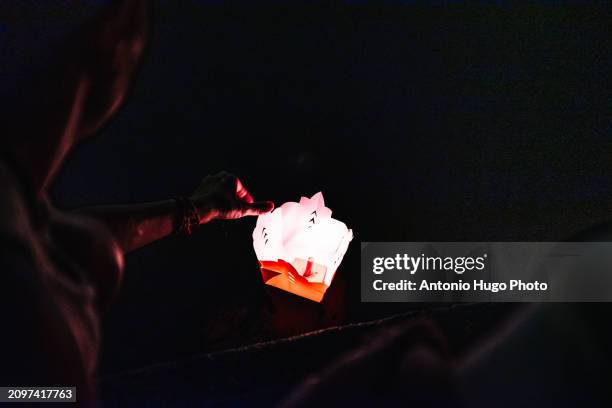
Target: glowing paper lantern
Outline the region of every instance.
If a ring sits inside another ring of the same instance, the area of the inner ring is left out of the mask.
[[[259,216],[253,235],[253,245],[260,264],[261,273],[265,283],[320,303],[331,282],[353,236],[352,231],[343,223],[330,217],[333,212],[325,206],[322,193],[318,192],[310,198],[302,197],[299,203],[288,202],[271,212]]]

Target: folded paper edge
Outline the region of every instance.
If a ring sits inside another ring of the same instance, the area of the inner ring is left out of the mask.
[[[260,270],[265,284],[299,296],[317,302],[321,302],[329,286],[323,283],[316,283],[308,282],[304,277],[300,276],[292,265],[285,261],[280,260],[278,261],[260,261]]]

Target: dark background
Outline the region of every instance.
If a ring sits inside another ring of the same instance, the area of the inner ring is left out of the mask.
[[[334,325],[382,317],[415,308],[428,309],[430,305],[379,305],[359,303],[359,241],[560,240],[608,219],[612,186],[612,132],[610,77],[612,65],[610,15],[606,8],[543,4],[520,8],[497,5],[425,7],[388,2],[326,2],[308,6],[200,1],[156,1],[150,48],[126,106],[101,134],[75,151],[58,179],[53,194],[59,207],[165,199],[192,191],[204,175],[225,169],[238,175],[256,199],[272,199],[278,204],[322,191],[335,216],[354,229],[355,239],[322,306],[264,287],[250,241],[254,219],[205,226],[189,239],[170,237],[129,256],[124,291],[106,320],[101,373],[111,373],[200,353]],[[8,93],[27,77],[28,65],[42,66],[63,34],[98,10],[102,1],[88,1],[76,6],[70,0],[45,6],[31,2],[18,10],[2,5],[2,93]]]

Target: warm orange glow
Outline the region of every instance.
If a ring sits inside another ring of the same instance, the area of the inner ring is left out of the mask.
[[[280,289],[320,303],[328,287],[323,283],[312,283],[307,281],[307,279],[301,276],[292,265],[282,260],[277,261],[260,261],[260,267],[263,279],[266,284],[276,287]]]

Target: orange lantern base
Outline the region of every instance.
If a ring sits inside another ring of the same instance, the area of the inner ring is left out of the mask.
[[[328,287],[323,283],[317,283],[309,282],[306,278],[302,277],[290,263],[282,260],[276,261],[260,261],[260,268],[265,285],[266,284],[297,295],[317,302],[321,302]]]

